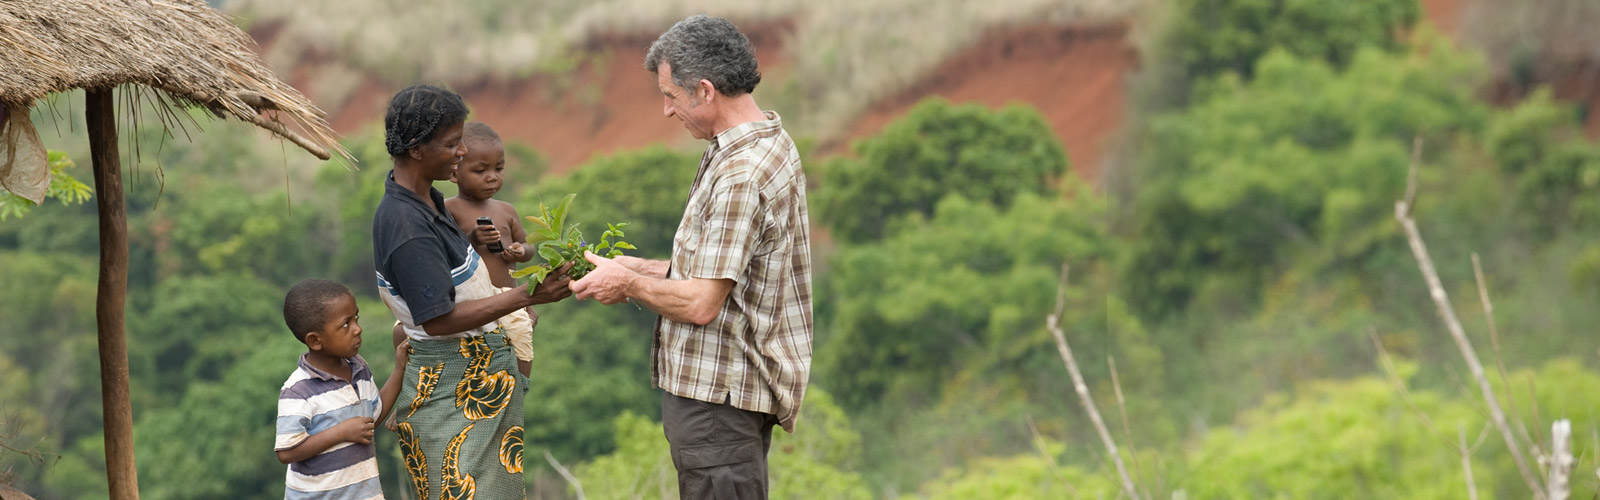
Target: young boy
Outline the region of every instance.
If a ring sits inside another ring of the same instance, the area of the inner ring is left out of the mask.
[[[469,122],[464,125],[463,141],[469,151],[449,179],[458,185],[458,195],[445,200],[445,206],[486,264],[493,284],[503,290],[517,286],[509,271],[513,264],[531,261],[533,257],[523,243],[527,236],[513,204],[492,198],[502,187],[506,164],[503,144],[500,137],[486,123]],[[530,307],[500,319],[517,358],[518,369],[525,377],[530,374],[532,357],[531,336],[538,319],[537,313]],[[479,218],[488,218],[493,224],[479,225]],[[509,242],[503,239],[502,235],[510,236]]]
[[[375,422],[391,411],[397,397],[407,362],[407,342],[397,346],[395,369],[380,391],[376,386],[369,366],[358,353],[362,341],[358,307],[352,294],[343,284],[323,279],[305,279],[290,289],[285,298],[283,318],[291,331],[308,349],[282,387],[278,402],[275,450],[280,462],[289,465],[286,477],[287,498],[382,498],[373,438]]]

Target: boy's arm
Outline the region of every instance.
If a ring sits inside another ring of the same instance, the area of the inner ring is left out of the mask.
[[[384,420],[393,410],[404,376],[408,360],[408,354],[409,340],[402,341],[396,346],[395,357],[395,368],[380,390],[380,397],[382,409],[381,414],[377,416],[377,420]]]
[[[374,432],[374,419],[366,417],[352,417],[325,431],[311,435],[293,447],[275,451],[280,463],[287,464],[302,461],[313,457],[340,443],[348,441],[364,445],[371,444]]]

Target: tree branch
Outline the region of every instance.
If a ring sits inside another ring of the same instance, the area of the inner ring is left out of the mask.
[[[1060,322],[1064,309],[1069,266],[1063,263],[1057,298],[1054,313],[1047,317],[1047,327],[1054,337],[1059,353],[1067,367],[1080,400],[1110,455],[1120,476],[1125,493],[1136,500],[1141,498],[1126,468],[1115,443],[1095,405],[1086,385],[1070,348],[1061,329]]]
[[[1419,230],[1411,214],[1416,191],[1418,164],[1422,143],[1420,136],[1415,139],[1405,198],[1396,202],[1395,217],[1405,231],[1411,249],[1423,275],[1438,314],[1444,322],[1448,331],[1461,353],[1478,385],[1487,404],[1492,420],[1500,432],[1522,477],[1538,500],[1545,500],[1546,496],[1537,478],[1533,475],[1505,417],[1504,411],[1497,399],[1480,363],[1439,279]]]
[[[585,494],[581,484],[578,479],[562,466],[548,450],[544,450],[544,455],[548,463],[557,471],[559,475],[575,489],[576,495],[578,500],[585,500]]]

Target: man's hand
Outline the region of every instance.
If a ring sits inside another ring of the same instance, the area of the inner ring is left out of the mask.
[[[341,422],[327,432],[333,432],[342,442],[346,441],[364,445],[372,445],[375,427],[374,421],[371,417],[352,417]]]
[[[610,305],[622,302],[627,299],[626,293],[629,285],[639,274],[613,259],[602,257],[591,252],[585,251],[585,258],[596,266],[594,270],[590,271],[584,278],[571,284],[571,289],[579,300],[594,299],[603,304]]]

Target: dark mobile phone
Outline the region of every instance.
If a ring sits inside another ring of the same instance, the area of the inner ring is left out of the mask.
[[[486,245],[487,250],[493,253],[503,252],[504,248],[501,242],[497,240]],[[488,225],[493,226],[494,224],[490,217],[478,217],[476,220],[477,225],[481,226]]]

